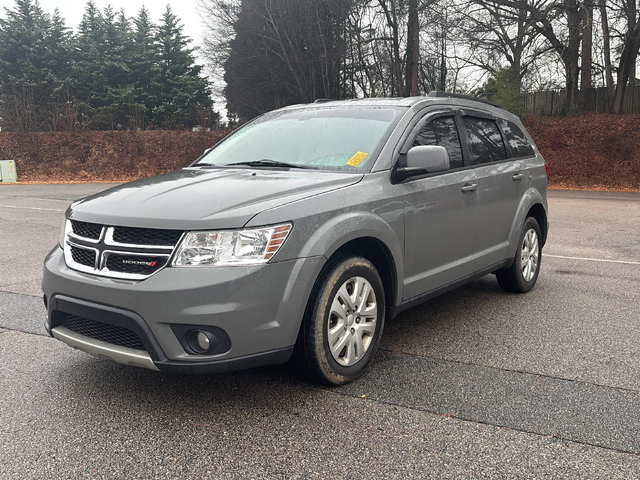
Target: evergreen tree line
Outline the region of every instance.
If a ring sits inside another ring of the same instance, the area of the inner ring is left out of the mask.
[[[5,9],[5,16],[0,21],[0,124],[3,130],[18,131],[74,131],[78,129],[130,129],[216,127],[220,116],[214,111],[209,82],[202,74],[202,67],[195,64],[194,52],[178,18],[168,6],[159,24],[155,26],[144,7],[134,18],[127,17],[123,11],[116,12],[110,6],[101,11],[92,0],[87,3],[82,21],[76,33],[67,28],[57,9],[52,15],[43,11],[36,0],[17,0],[14,9]]]

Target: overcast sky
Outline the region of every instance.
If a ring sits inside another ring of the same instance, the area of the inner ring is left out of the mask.
[[[192,47],[200,45],[202,28],[200,19],[196,10],[196,0],[94,0],[100,11],[109,5],[117,11],[123,9],[128,17],[135,16],[144,5],[148,10],[154,22],[158,23],[168,3],[173,11],[181,20],[185,28],[183,32],[193,40]],[[81,21],[87,0],[40,0],[39,2],[43,10],[48,13],[53,13],[54,9],[58,8],[68,27],[76,29]],[[5,14],[5,8],[14,9],[15,5],[14,0],[0,0],[0,14],[3,18]]]

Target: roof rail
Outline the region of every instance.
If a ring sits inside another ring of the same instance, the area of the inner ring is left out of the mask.
[[[507,110],[503,105],[484,99],[470,95],[451,93],[439,91],[433,91],[428,94],[428,97],[453,98],[462,99],[479,102],[493,106],[502,109]]]
[[[333,99],[325,98],[319,98],[315,100],[314,103],[324,103],[334,101]]]

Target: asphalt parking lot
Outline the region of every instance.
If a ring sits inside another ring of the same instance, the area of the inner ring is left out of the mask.
[[[432,478],[639,478],[640,470],[640,194],[569,192],[550,192],[550,235],[537,288],[526,296],[506,295],[491,275],[404,313],[386,325],[381,351],[365,377],[345,387],[327,388],[309,383],[288,365],[216,376],[179,377],[123,366],[80,353],[46,336],[40,286],[42,259],[58,239],[64,211],[72,200],[109,186],[101,185],[0,185],[0,478]]]

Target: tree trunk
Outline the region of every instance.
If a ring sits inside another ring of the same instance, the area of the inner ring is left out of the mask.
[[[397,92],[396,91],[397,96],[402,97],[404,96],[404,84],[402,72],[402,60],[400,56],[400,43],[399,34],[397,4],[396,0],[389,0],[391,4],[387,5],[387,0],[377,0],[383,10],[388,24],[392,31],[392,38],[393,58],[392,62],[395,75],[395,79]]]
[[[408,30],[407,39],[407,53],[406,80],[405,96],[419,96],[419,80],[418,76],[419,66],[419,27],[418,4],[418,0],[409,0]]]
[[[606,4],[606,0],[600,0],[599,4],[603,37],[603,47],[606,84],[610,96],[612,94],[614,86],[613,75],[611,60],[610,35],[607,10]]]
[[[567,9],[569,36],[567,44],[562,53],[561,57],[565,67],[566,75],[566,98],[562,113],[565,114],[575,111],[578,104],[579,55],[582,32],[582,26],[581,24],[582,14],[576,0],[564,0],[564,4]]]
[[[579,99],[581,108],[585,111],[587,100],[588,91],[592,86],[592,56],[593,30],[592,26],[593,22],[593,4],[586,2],[583,12],[582,50],[581,74],[580,93]]]
[[[631,32],[634,30],[638,22],[636,0],[627,0],[628,8],[628,31]],[[629,77],[629,84],[636,84],[636,59],[634,56],[631,66]],[[637,52],[636,55],[637,58]]]
[[[617,84],[613,100],[612,111],[615,113],[623,113],[625,95],[626,91],[627,83],[635,69],[635,65],[640,47],[640,22],[636,22],[634,29],[629,33],[621,55],[617,76]]]

